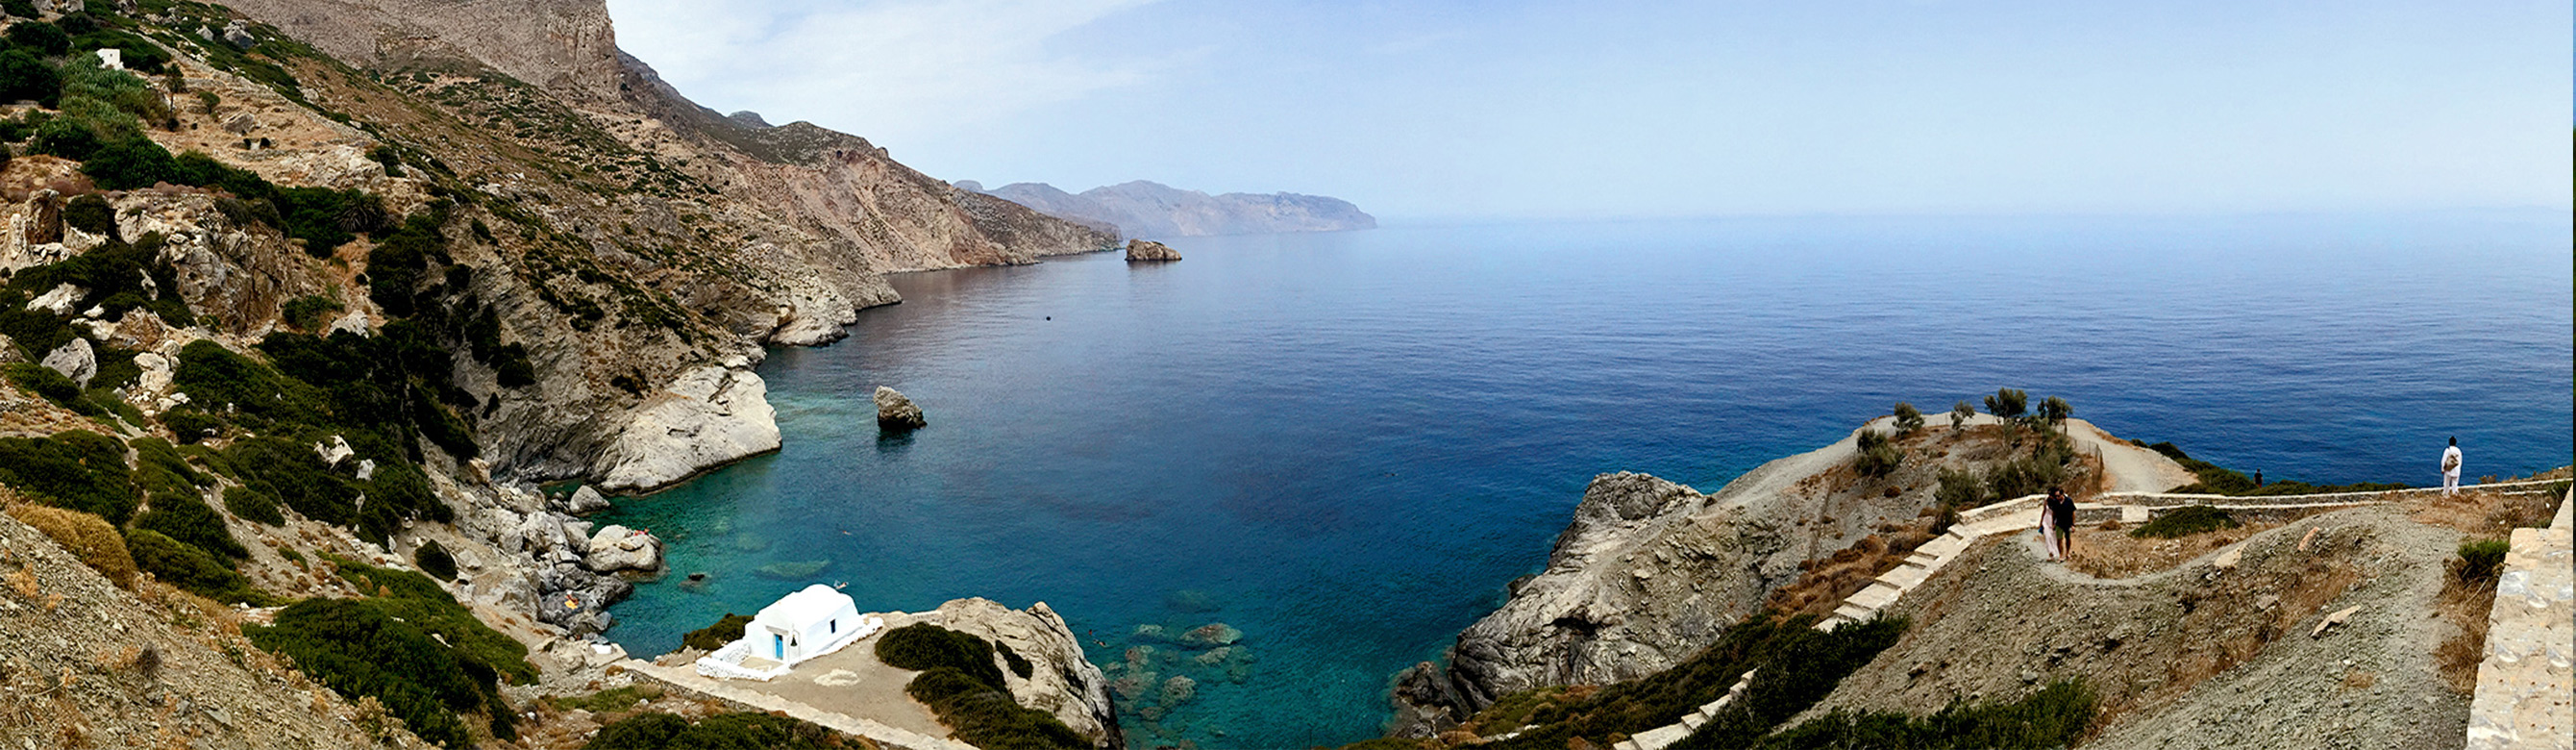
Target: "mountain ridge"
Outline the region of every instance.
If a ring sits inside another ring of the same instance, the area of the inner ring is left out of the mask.
[[[1135,238],[1375,229],[1377,220],[1348,201],[1329,197],[1282,192],[1265,194],[1243,193],[1208,194],[1202,191],[1180,189],[1145,180],[1134,180],[1071,194],[1045,183],[1014,183],[987,190],[979,183],[964,180],[954,184],[961,190],[1004,198],[1057,218]]]

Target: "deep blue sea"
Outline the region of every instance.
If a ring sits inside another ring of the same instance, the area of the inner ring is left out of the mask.
[[[1190,739],[1207,748],[1302,747],[1358,741],[1380,730],[1390,675],[1439,653],[1459,630],[1499,603],[1508,580],[1537,570],[1589,479],[1603,471],[1638,470],[1710,490],[1763,461],[1827,444],[1903,399],[1935,413],[2005,385],[2066,398],[2082,416],[2120,436],[2174,441],[2199,458],[2285,480],[2434,482],[2444,437],[2458,436],[2472,477],[2547,469],[2571,462],[2574,256],[2567,212],[2494,212],[2429,215],[2142,218],[1796,218],[1602,223],[1398,226],[1363,232],[1173,239],[1185,262],[1130,266],[1114,254],[894,277],[905,303],[861,312],[848,340],[824,349],[777,349],[763,367],[786,447],[651,497],[622,500],[607,520],[651,528],[669,538],[672,570],[712,574],[704,588],[650,582],[617,607],[613,637],[639,653],[660,653],[727,611],[747,613],[808,582],[844,582],[863,610],[926,610],[957,596],[1051,605],[1087,638],[1095,663],[1118,662],[1140,624],[1182,629],[1222,621],[1243,631],[1241,658],[1155,669],[1200,680],[1194,699],[1123,718],[1136,748]],[[868,394],[882,383],[921,404],[931,425],[906,439],[879,438]]]

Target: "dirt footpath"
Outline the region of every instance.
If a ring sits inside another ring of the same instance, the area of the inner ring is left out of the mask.
[[[2373,507],[2312,516],[2211,552],[2173,569],[2122,580],[2100,580],[2041,560],[2030,534],[1980,545],[1891,609],[1915,622],[1903,640],[1851,677],[1808,716],[1837,707],[1926,713],[1955,700],[2017,699],[2057,679],[2082,678],[2103,697],[2102,726],[2085,748],[2457,748],[2463,744],[2468,699],[2438,678],[2434,652],[2454,628],[2431,614],[2459,531],[2410,522],[2401,508]],[[2328,613],[2360,608],[2320,638],[2309,634]],[[2303,551],[2300,543],[2311,528],[2320,530]]]

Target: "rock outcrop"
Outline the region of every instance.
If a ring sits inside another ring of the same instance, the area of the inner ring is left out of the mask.
[[[71,380],[78,386],[86,388],[92,377],[96,375],[98,367],[94,351],[87,339],[77,338],[47,354],[40,364]]]
[[[1177,251],[1162,243],[1140,239],[1130,239],[1126,246],[1125,260],[1129,262],[1163,262],[1178,261],[1183,258]]]
[[[926,420],[921,409],[905,396],[889,387],[879,386],[874,392],[872,398],[877,410],[877,420],[881,429],[890,432],[904,432],[926,426]]]
[[[1347,230],[1375,228],[1376,220],[1347,201],[1327,197],[1287,193],[1263,194],[1231,193],[1213,196],[1199,191],[1177,189],[1148,181],[1133,181],[1072,194],[1042,183],[1016,183],[985,191],[979,183],[959,182],[958,188],[1002,197],[1052,216],[1098,228],[1114,227],[1115,233],[1128,237],[1162,237]]]
[[[1851,469],[1860,430],[1824,448],[1762,464],[1709,495],[1647,475],[1619,472],[1596,477],[1553,545],[1545,571],[1513,584],[1505,604],[1460,633],[1445,666],[1422,664],[1397,677],[1398,735],[1429,737],[1507,694],[1552,685],[1614,683],[1664,671],[1713,642],[1729,625],[1760,610],[1771,591],[1799,579],[1804,561],[1830,554],[1895,523],[1910,523],[1929,505],[1939,470],[1985,467],[2014,455],[1989,415],[1977,415],[1966,434],[1932,427],[1898,441],[1908,458],[1888,477],[1864,478]],[[2172,462],[2143,449],[2144,456],[2124,456],[2125,465],[2161,475]],[[2086,442],[2099,431],[2081,420],[2068,420],[2066,430]],[[1893,431],[1892,418],[1881,418],[1860,429]],[[2137,479],[2115,476],[2098,479],[2107,487]]]
[[[612,573],[624,571],[654,572],[662,567],[661,544],[660,540],[645,532],[613,524],[600,529],[585,542],[587,551],[584,563],[593,571],[601,573]]]
[[[765,401],[765,383],[749,370],[706,365],[683,373],[678,379],[633,412],[630,422],[593,466],[600,487],[609,491],[647,491],[663,487],[713,467],[779,448],[781,439],[773,408]]]
[[[1108,684],[1100,669],[1088,661],[1077,638],[1065,621],[1041,601],[1024,610],[1013,610],[989,599],[971,598],[948,601],[935,610],[943,627],[981,637],[998,645],[1005,645],[1037,665],[1026,678],[1010,670],[1004,670],[1006,685],[1021,706],[1047,712],[1102,748],[1123,748],[1126,743],[1113,713]]]
[[[565,512],[578,516],[609,509],[611,504],[596,488],[585,485],[566,496],[564,506]]]

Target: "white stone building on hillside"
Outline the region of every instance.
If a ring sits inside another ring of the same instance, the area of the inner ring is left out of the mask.
[[[827,585],[815,584],[786,596],[760,610],[746,626],[742,638],[697,661],[697,671],[702,675],[766,681],[786,672],[796,664],[835,651],[884,627],[882,617],[861,617],[852,598]]]

